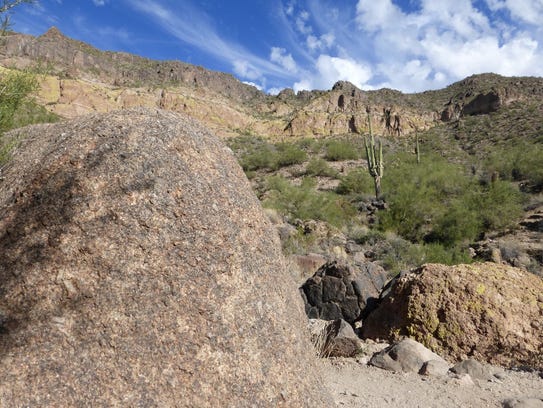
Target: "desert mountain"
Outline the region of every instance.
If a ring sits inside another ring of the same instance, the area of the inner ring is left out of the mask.
[[[217,135],[231,140],[248,136],[253,142],[244,141],[238,150],[230,144],[242,162],[250,144],[260,138],[273,142],[284,141],[291,143],[304,139],[357,138],[368,131],[366,108],[370,107],[374,133],[385,136],[386,154],[413,149],[415,133],[425,151],[446,157],[448,161],[459,163],[483,181],[491,179],[493,174],[516,183],[525,191],[536,194],[543,188],[537,162],[542,140],[543,128],[543,79],[534,77],[507,78],[494,74],[474,75],[440,90],[409,94],[389,89],[364,91],[345,81],[337,82],[330,90],[297,92],[287,88],[275,96],[267,95],[229,75],[177,61],[156,61],[125,53],[102,51],[82,42],[70,39],[54,28],[37,37],[12,32],[0,46],[0,65],[6,68],[25,68],[38,72],[41,84],[37,101],[49,111],[64,118],[74,118],[82,114],[111,111],[139,106],[154,107],[187,114],[203,123]],[[526,208],[526,220],[519,220],[521,229],[506,236],[500,230],[493,236],[481,237],[481,241],[475,249],[482,260],[493,260],[540,271],[543,258],[539,227],[524,228],[522,222],[531,222],[530,217],[538,217],[543,210],[539,198],[533,198]],[[327,175],[317,175],[317,190],[334,191],[350,171],[365,167],[365,160],[346,161],[336,159]],[[271,158],[266,146],[256,163],[243,164],[246,171],[258,170],[252,175],[253,186],[261,198],[266,199],[265,184],[270,171],[275,172],[277,165],[267,169],[261,162]],[[307,164],[287,167],[297,161],[286,157],[278,174],[298,184]],[[367,201],[355,205],[372,213],[373,204]],[[322,153],[309,155],[307,161],[321,159]],[[398,159],[388,157],[387,171]],[[362,152],[364,147],[359,143],[354,148]],[[489,158],[493,158],[494,164],[488,164]]]
[[[39,99],[51,111],[63,117],[72,118],[84,113],[108,111],[136,106],[156,107],[186,113],[202,121],[222,137],[249,134],[280,139],[304,136],[319,137],[367,131],[365,106],[372,106],[374,123],[379,123],[383,134],[387,128],[383,118],[385,109],[390,111],[390,133],[407,135],[413,132],[429,129],[444,121],[450,121],[461,116],[488,113],[518,101],[538,100],[543,94],[543,80],[539,78],[506,78],[490,74],[471,77],[440,90],[407,95],[393,90],[363,91],[348,82],[339,82],[329,91],[294,92],[288,88],[276,96],[266,95],[252,86],[242,83],[230,75],[177,61],[156,61],[125,53],[102,51],[82,42],[70,39],[54,27],[38,37],[14,33],[8,36],[0,48],[0,64],[5,67],[35,68],[44,74]],[[396,115],[398,119],[396,131],[391,132]]]

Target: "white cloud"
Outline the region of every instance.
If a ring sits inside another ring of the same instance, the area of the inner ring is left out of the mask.
[[[271,88],[267,90],[267,93],[270,95],[278,95],[282,90],[281,88],[277,88],[273,87],[275,88]]]
[[[242,78],[250,81],[261,80],[266,76],[278,78],[291,78],[293,74],[283,67],[253,53],[238,43],[229,41],[215,29],[216,24],[206,15],[188,2],[180,2],[175,8],[169,9],[158,0],[126,0],[132,8],[144,13],[158,23],[160,27],[181,41],[191,45],[221,61],[229,63],[236,74]]]
[[[306,74],[306,77],[293,85],[296,92],[304,89],[308,90],[313,89],[329,89],[336,81],[343,80],[349,81],[360,88],[368,88],[367,83],[372,75],[371,69],[365,64],[349,59],[341,58],[323,54],[319,56],[316,65],[316,73],[310,75]]]
[[[93,0],[94,5],[97,6],[104,6],[107,2],[107,0]]]
[[[256,80],[262,77],[262,72],[248,61],[244,60],[232,60],[232,66],[235,73],[242,78],[246,78],[250,80]]]
[[[371,32],[388,28],[393,28],[395,24],[401,23],[404,16],[400,9],[391,2],[391,0],[382,0],[378,1],[370,0],[360,0],[357,5],[357,21],[363,30]]]
[[[543,1],[539,0],[486,0],[488,7],[492,10],[506,10],[510,13],[512,17],[519,18],[525,22],[535,25],[543,26]]]
[[[243,81],[244,84],[248,85],[253,86],[259,90],[262,91],[263,89],[264,88],[260,85],[253,82],[247,81]]]
[[[287,54],[286,49],[277,47],[272,47],[270,56],[270,60],[278,64],[288,71],[294,73],[298,70],[296,63],[293,58],[291,54]]]
[[[290,16],[292,16],[294,12],[294,7],[293,3],[289,3],[286,7],[285,9],[285,13]]]
[[[432,62],[433,67],[448,73],[450,78],[463,78],[474,73],[491,72],[498,72],[503,75],[527,75],[531,66],[537,62],[537,43],[528,37],[518,37],[500,47],[497,39],[493,37],[482,37],[471,41],[455,44],[454,55],[454,64],[451,64],[452,54],[448,44],[433,40],[423,42],[428,60]]]
[[[332,33],[328,33],[318,37],[313,35],[309,35],[306,40],[308,48],[312,51],[323,51],[331,48],[335,41],[335,35]]]
[[[418,91],[426,89],[441,87],[475,73],[494,72],[504,75],[543,75],[542,57],[543,51],[536,32],[516,23],[507,21],[494,16],[492,20],[471,0],[421,0],[409,11],[402,9],[390,0],[358,0],[356,21],[366,43],[370,44],[367,57],[373,63],[375,76],[371,84],[389,86],[406,91]],[[485,0],[491,11],[508,10],[511,15],[530,23],[538,22],[543,26],[543,0]]]
[[[296,26],[299,31],[303,34],[307,35],[311,33],[312,32],[312,28],[306,23],[309,19],[310,14],[305,10],[301,12],[300,13],[296,19]]]

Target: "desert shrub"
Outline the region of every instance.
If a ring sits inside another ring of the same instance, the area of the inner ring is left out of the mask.
[[[243,154],[240,159],[240,164],[245,172],[251,171],[255,171],[261,169],[273,169],[275,166],[275,161],[274,152],[270,145],[263,144]]]
[[[522,212],[522,196],[518,189],[510,183],[502,181],[482,185],[461,166],[448,162],[440,156],[427,155],[419,166],[407,155],[399,155],[393,160],[387,177],[383,180],[389,209],[379,214],[379,225],[382,230],[391,230],[412,242],[426,242],[444,245],[449,248],[475,240],[486,231],[503,229],[513,224]]]
[[[334,178],[338,177],[338,171],[332,168],[324,159],[320,158],[313,158],[307,163],[305,173],[312,176],[318,176]]]
[[[426,239],[428,242],[438,242],[450,247],[462,242],[468,243],[476,240],[482,231],[483,221],[468,197],[469,192],[459,198],[455,198],[446,211],[439,215]]]
[[[314,179],[306,177],[303,181],[301,186],[295,186],[281,176],[273,176],[268,178],[268,189],[267,196],[263,202],[264,206],[275,209],[281,213],[288,216],[293,219],[298,218],[304,220],[312,219],[324,221],[339,228],[349,222],[350,218],[356,214],[356,211],[349,202],[342,197],[336,194],[327,192],[320,192],[315,190],[316,183]]]
[[[11,129],[33,123],[52,121],[50,116],[44,108],[38,106],[31,100],[30,95],[38,89],[38,83],[35,75],[27,72],[19,71],[0,71],[0,166],[9,160],[12,151],[20,141],[15,139],[6,140],[2,134],[6,131]]]
[[[488,231],[493,230],[501,230],[511,227],[523,213],[523,209],[524,197],[516,187],[508,182],[498,180],[482,188],[480,194],[478,195],[476,204],[483,223],[484,230]]]
[[[356,169],[349,172],[346,176],[342,177],[340,183],[336,189],[336,193],[344,195],[353,194],[374,194],[374,184],[373,180],[366,169]]]
[[[404,238],[414,242],[420,242],[431,230],[432,225],[445,213],[457,195],[472,188],[473,183],[465,176],[462,168],[448,163],[440,157],[427,155],[421,164],[417,164],[411,155],[401,154],[390,161],[394,164],[389,167],[388,175],[383,180],[383,189],[386,193],[386,200],[389,205],[389,210],[380,214],[380,227],[385,230],[389,229],[395,231]]]
[[[59,121],[60,117],[54,113],[50,112],[44,107],[38,104],[33,100],[26,100],[15,112],[13,116],[12,128],[18,128],[32,124],[45,123],[53,123]]]
[[[281,143],[276,145],[275,144],[276,150],[273,160],[275,169],[296,164],[300,164],[307,160],[307,153],[303,150],[296,146],[292,144],[286,143]]]
[[[14,115],[18,110],[28,99],[30,94],[38,89],[38,83],[35,75],[21,71],[4,71],[0,73],[0,132],[13,128]]]
[[[299,147],[294,144],[288,143],[279,143],[274,145],[261,138],[252,136],[242,136],[230,139],[227,142],[229,146],[234,152],[240,164],[246,173],[254,172],[258,170],[265,169],[272,171],[276,170],[282,167],[303,163],[307,158],[307,153]]]
[[[289,235],[286,239],[281,241],[283,253],[287,255],[298,254],[305,254],[311,252],[315,250],[315,243],[316,239],[314,234],[307,234],[298,227],[295,232]]]
[[[316,139],[312,138],[304,138],[297,141],[296,144],[299,148],[313,155],[320,153],[320,152],[323,147],[323,141],[321,140]]]
[[[487,173],[497,172],[502,180],[521,181],[527,183],[528,190],[539,191],[543,191],[543,167],[542,163],[543,153],[543,145],[539,144],[519,144],[512,146],[508,146],[494,147],[488,154],[484,164]]]
[[[325,154],[324,158],[329,161],[357,160],[359,157],[358,147],[353,143],[346,140],[331,140],[326,143],[325,150]]]
[[[439,263],[449,265],[453,265],[461,263],[471,263],[472,260],[467,249],[458,246],[452,247],[447,247],[440,243],[416,244],[410,242],[399,237],[389,237],[381,246],[380,253],[377,254],[382,261],[384,267],[391,275],[395,275],[403,270],[407,270],[418,267],[426,263]]]

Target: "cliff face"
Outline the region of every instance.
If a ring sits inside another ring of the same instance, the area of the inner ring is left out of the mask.
[[[366,107],[371,107],[374,131],[385,136],[396,137],[431,128],[443,121],[450,121],[466,115],[486,114],[516,101],[537,98],[543,96],[543,80],[539,78],[506,78],[492,74],[473,76],[441,90],[412,94],[386,89],[375,91],[363,91],[348,82],[338,81],[330,91],[303,91],[296,94],[288,89],[275,96],[266,95],[254,87],[242,83],[231,75],[176,61],[155,61],[126,53],[101,51],[87,44],[68,38],[54,27],[39,37],[15,33],[8,36],[0,47],[0,65],[12,68],[38,68],[44,75],[38,100],[51,111],[68,118],[95,111],[103,112],[136,106],[158,107],[163,109],[186,113],[203,122],[217,134],[225,137],[243,134],[275,138],[320,137],[350,133],[364,133],[368,131]]]
[[[126,53],[101,51],[85,43],[68,38],[54,27],[41,36],[37,37],[19,34],[9,35],[2,49],[3,59],[11,60],[17,65],[22,65],[37,61],[52,65],[53,70],[62,76],[98,79],[107,84],[126,87],[137,87],[141,85],[165,85],[180,84],[195,86],[202,86],[212,89],[238,101],[246,101],[263,96],[256,88],[242,83],[229,74],[207,70],[201,67],[177,61],[155,61]]]

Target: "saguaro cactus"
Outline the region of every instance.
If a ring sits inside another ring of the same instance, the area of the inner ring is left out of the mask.
[[[417,164],[420,164],[420,152],[419,137],[417,133],[416,136],[416,140],[415,151],[417,162]]]
[[[372,131],[370,109],[368,106],[366,109],[368,120],[370,138],[368,142],[367,138],[364,139],[368,169],[369,173],[374,180],[376,200],[381,198],[381,179],[383,176],[384,166],[381,140],[378,140],[377,145],[376,145],[374,136]]]

